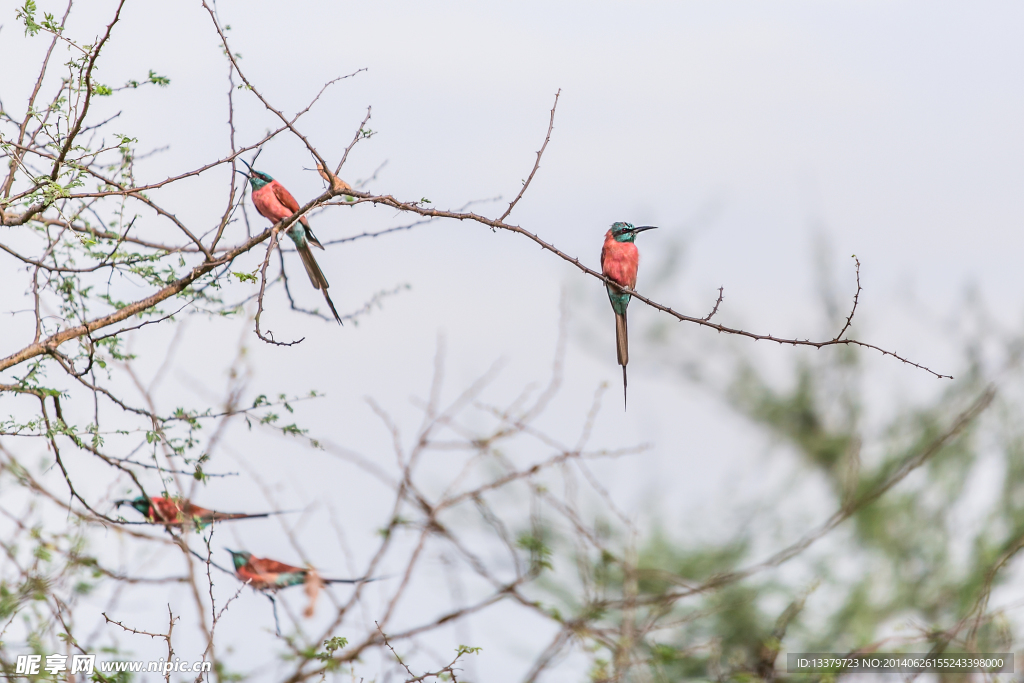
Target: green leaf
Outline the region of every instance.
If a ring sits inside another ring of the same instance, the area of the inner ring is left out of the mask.
[[[155,84],[161,87],[165,87],[170,84],[170,79],[168,77],[157,75],[153,70],[149,70],[148,78],[148,82]]]
[[[342,649],[347,646],[348,642],[347,638],[336,636],[324,641],[323,644],[324,651],[315,655],[315,658],[321,661],[326,662],[332,660],[334,653],[338,650]]]
[[[25,26],[25,36],[33,36],[37,34],[39,30],[43,27],[35,21],[35,13],[37,9],[34,0],[26,0],[24,5],[16,11],[16,19],[22,20]]]

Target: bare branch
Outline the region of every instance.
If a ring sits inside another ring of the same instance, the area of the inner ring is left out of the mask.
[[[541,158],[550,140],[557,104],[561,90],[559,89],[556,94],[553,106],[550,113],[549,127],[543,144],[541,148],[537,153],[537,158],[534,166],[530,174],[524,183],[519,193],[509,205],[508,209],[499,217],[498,221],[504,221],[512,211],[514,207],[522,197],[529,186],[540,165]]]
[[[833,341],[837,341],[840,339],[850,326],[856,310],[861,290],[860,278],[859,274],[860,268],[860,263],[856,255],[851,256],[855,261],[856,283],[857,287],[853,301],[853,305],[843,327],[833,340]]]
[[[517,226],[476,214],[424,208],[413,202],[402,202],[389,195],[373,195],[353,190],[345,193],[358,198],[355,202],[343,204],[349,206],[363,202],[386,205],[399,210],[418,214],[427,217],[450,218],[458,220],[471,220],[493,228],[505,230],[522,235],[533,241],[543,248],[575,266],[585,273],[628,294],[649,306],[675,317],[679,321],[692,323],[713,329],[717,332],[741,336],[758,341],[763,340],[785,345],[819,348],[838,345],[855,346],[874,350],[929,373],[940,379],[954,379],[951,375],[941,374],[894,352],[876,345],[852,339],[833,339],[825,341],[815,341],[807,339],[777,337],[771,334],[759,334],[711,322],[706,319],[689,316],[678,312],[630,289],[616,283],[601,273],[582,264],[578,257],[572,257],[541,238],[536,234]]]
[[[717,299],[711,312],[701,320],[707,322],[717,313],[718,309],[724,298],[724,287],[719,287],[719,295]]]

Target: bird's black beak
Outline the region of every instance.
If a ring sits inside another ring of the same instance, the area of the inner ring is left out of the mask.
[[[632,229],[633,234],[653,229],[658,229],[658,226],[642,226]]]
[[[252,167],[250,164],[240,157],[236,158],[246,166],[250,173],[252,173]]]
[[[240,174],[247,179],[251,178],[250,177],[249,175],[244,172],[240,170],[236,169],[235,172]]]
[[[119,508],[123,505],[132,503],[130,501],[126,499],[122,499],[114,502],[115,504],[115,508]]]

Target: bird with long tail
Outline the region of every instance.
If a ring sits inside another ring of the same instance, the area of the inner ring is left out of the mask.
[[[258,513],[228,513],[215,511],[195,505],[188,500],[168,497],[150,497],[140,496],[134,499],[116,500],[116,506],[129,505],[142,514],[147,522],[169,526],[180,526],[191,525],[201,529],[216,521],[262,518],[281,513],[276,512]]]
[[[283,185],[266,173],[253,169],[249,163],[239,157],[249,170],[248,175],[240,170],[235,171],[248,178],[252,188],[251,198],[258,212],[275,224],[291,216],[299,210],[300,206],[291,194]],[[323,251],[323,246],[311,231],[307,218],[303,215],[287,229],[286,233],[293,242],[313,286],[322,292],[327,303],[339,325],[343,323],[327,291],[329,284],[313,255],[310,247],[315,246]]]
[[[334,583],[353,584],[377,580],[372,578],[342,579],[323,578],[311,567],[296,567],[270,559],[255,557],[250,552],[226,549],[231,554],[236,576],[240,580],[247,583],[253,588],[267,595],[274,607],[275,622],[280,630],[277,620],[276,602],[273,596],[280,589],[296,585],[303,585],[310,602],[303,614],[308,618],[314,614],[315,603],[320,591],[327,584]]]
[[[636,227],[626,222],[614,222],[606,234],[601,254],[602,273],[613,282],[631,290],[635,289],[639,262],[639,253],[634,241],[637,234],[647,230],[654,229],[658,226],[646,226]],[[622,366],[624,399],[624,408],[626,404],[628,351],[627,321],[626,314],[631,295],[610,283],[606,283],[607,293],[616,318],[616,336],[618,365]]]

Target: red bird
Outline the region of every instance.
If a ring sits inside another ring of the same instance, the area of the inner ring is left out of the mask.
[[[262,518],[276,513],[259,513],[255,514],[219,512],[194,505],[189,500],[160,497],[149,497],[141,496],[132,500],[120,500],[116,502],[118,507],[126,504],[131,506],[144,515],[149,522],[159,524],[180,526],[187,524],[202,528],[216,521],[239,519]]]
[[[296,200],[286,188],[266,173],[254,170],[248,163],[240,159],[249,168],[250,174],[237,171],[248,178],[252,187],[251,198],[259,213],[275,224],[295,214],[300,208]],[[311,231],[306,217],[302,216],[299,220],[293,223],[286,232],[293,242],[314,288],[321,290],[336,320],[342,325],[342,321],[327,291],[329,285],[310,249],[311,245],[323,250],[324,248]]]
[[[328,583],[358,583],[374,579],[325,579],[319,576],[315,569],[292,566],[274,560],[256,557],[245,551],[228,550],[232,557],[236,575],[242,582],[248,582],[250,586],[269,595],[282,588],[294,585],[304,585],[310,602],[305,612],[306,617],[312,616],[316,599],[321,588]]]
[[[615,222],[606,234],[601,254],[602,273],[615,283],[632,290],[635,288],[639,261],[639,254],[634,242],[637,233],[656,228],[656,226],[643,226],[634,228],[630,223]],[[606,282],[606,288],[616,319],[617,362],[622,366],[624,395],[624,406],[626,399],[626,366],[628,362],[628,345],[626,312],[631,295]]]

